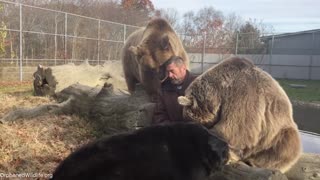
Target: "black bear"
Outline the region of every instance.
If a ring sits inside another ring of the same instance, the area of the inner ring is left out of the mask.
[[[58,166],[53,175],[53,179],[94,179],[117,180],[203,180],[216,171],[220,170],[223,165],[227,162],[229,151],[228,144],[223,140],[211,133],[201,125],[193,123],[178,123],[167,125],[156,125],[144,128],[131,132],[116,135],[100,139],[82,147],[70,155]]]

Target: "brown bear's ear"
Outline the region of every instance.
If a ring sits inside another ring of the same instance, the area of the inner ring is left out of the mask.
[[[178,103],[183,106],[191,106],[192,105],[192,101],[188,98],[185,96],[179,96],[178,99]]]
[[[139,54],[138,47],[134,46],[130,46],[128,50],[133,53],[133,54],[137,56]]]
[[[160,43],[162,50],[168,50],[170,46],[169,38],[167,34],[166,34],[162,36],[161,39]]]

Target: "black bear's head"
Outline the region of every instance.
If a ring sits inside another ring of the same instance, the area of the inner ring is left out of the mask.
[[[171,146],[175,148],[178,155],[175,157],[179,157],[182,159],[189,159],[180,162],[187,163],[193,163],[192,167],[199,170],[198,174],[199,173],[205,176],[212,174],[217,171],[220,171],[222,167],[226,164],[229,158],[229,150],[228,143],[224,140],[216,135],[215,133],[211,132],[203,126],[197,123],[178,123],[170,126],[175,130],[175,135],[171,135],[175,137],[179,140],[175,145]]]
[[[208,148],[207,161],[204,161],[207,163],[207,167],[210,168],[210,169],[212,173],[212,170],[216,171],[217,170],[221,170],[221,167],[226,164],[229,158],[229,148],[227,142],[226,142],[222,139],[212,133],[211,132],[208,139],[208,143],[209,147]]]

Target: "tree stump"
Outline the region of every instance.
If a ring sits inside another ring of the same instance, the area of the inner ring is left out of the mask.
[[[98,86],[103,86],[104,83],[112,83],[115,89],[120,89],[125,90],[127,89],[124,78],[123,73],[121,62],[117,61],[108,61],[102,65],[92,66],[86,61],[81,64],[77,66],[71,63],[59,66],[46,67],[38,64],[37,70],[33,73],[34,81],[33,79],[34,94],[37,96],[50,96],[55,94],[73,84],[78,83],[89,86],[93,87]]]
[[[54,76],[52,76],[52,70],[51,68],[47,68],[41,65],[38,65],[37,70],[33,75],[34,78],[33,83],[34,90],[34,94],[38,96],[53,95],[55,92],[57,82]]]

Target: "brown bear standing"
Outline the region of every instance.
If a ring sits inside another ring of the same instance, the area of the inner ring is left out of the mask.
[[[170,25],[163,19],[159,18],[150,21],[145,28],[139,29],[129,36],[125,43],[122,54],[122,61],[125,79],[128,87],[128,89],[131,94],[135,92],[135,88],[137,83],[141,83],[150,97],[157,97],[158,91],[159,93],[161,79],[163,79],[164,75],[160,73],[160,66],[173,56],[180,56],[188,67],[189,60],[186,51],[185,51],[181,42],[177,35]]]
[[[204,124],[213,131],[224,138],[234,150],[231,155],[234,160],[240,160],[257,167],[273,169],[277,169],[283,172],[287,171],[297,160],[301,152],[301,144],[298,130],[293,118],[292,106],[285,92],[276,81],[267,73],[262,70],[246,59],[237,57],[233,57],[223,61],[217,65],[208,70],[200,76],[190,85],[186,91],[186,95],[178,98],[180,104],[184,106],[183,113],[185,117],[197,122]]]

